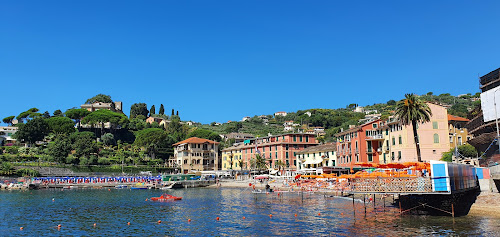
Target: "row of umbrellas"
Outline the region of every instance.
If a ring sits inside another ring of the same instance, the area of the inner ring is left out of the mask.
[[[38,177],[34,178],[35,181],[60,182],[95,182],[93,181],[102,182],[139,182],[150,181],[161,180],[161,175],[157,175],[159,176],[127,176],[119,177],[121,176],[115,177],[67,177],[69,176],[63,177]]]

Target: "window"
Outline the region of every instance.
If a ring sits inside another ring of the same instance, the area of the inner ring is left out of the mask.
[[[453,136],[449,136],[449,142],[452,143],[453,143]]]
[[[368,154],[368,161],[371,162],[373,161],[373,157],[372,154]]]
[[[293,164],[294,162],[294,166],[296,166],[296,160],[294,160]]]
[[[305,141],[308,142],[309,142],[309,137],[308,136],[304,137],[306,138]]]
[[[386,153],[383,153],[383,162],[386,163]]]
[[[393,145],[397,144],[395,143],[395,139],[396,138],[392,137],[392,145]]]
[[[279,137],[276,137],[276,142],[280,141],[279,140]]]
[[[402,144],[402,136],[400,134],[399,139],[399,144]]]
[[[288,160],[289,156],[289,152],[284,153],[286,154],[286,157]]]
[[[438,129],[438,122],[437,121],[433,121],[432,123],[433,125],[433,129]]]
[[[299,138],[300,143],[301,142],[303,142],[303,137],[301,135]]]
[[[226,163],[224,163],[224,168],[226,168]]]
[[[387,128],[385,131],[385,135],[388,135],[389,134],[389,130]]]
[[[371,125],[373,125],[373,128],[377,128],[377,124],[375,123]]]
[[[457,141],[458,144],[456,145],[462,145],[462,137],[460,136],[458,136],[458,143]]]
[[[326,162],[326,166],[328,166],[328,159]]]
[[[250,148],[251,153],[253,153],[253,148]]]
[[[289,150],[289,146],[290,145],[286,144],[286,150]]]
[[[294,134],[293,139],[293,141],[296,142],[296,136]]]
[[[436,132],[436,134],[434,134],[433,138],[434,136],[434,143],[439,143],[439,136]]]
[[[401,151],[398,151],[398,160],[402,160],[400,159],[402,158]]]

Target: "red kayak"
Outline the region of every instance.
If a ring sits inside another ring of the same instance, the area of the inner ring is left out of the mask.
[[[182,198],[183,197],[178,197],[167,194],[163,194],[159,197],[152,197],[151,200],[154,201],[162,201],[177,200],[181,200]]]

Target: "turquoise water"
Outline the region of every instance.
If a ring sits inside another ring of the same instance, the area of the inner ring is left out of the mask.
[[[400,216],[397,209],[368,206],[366,215],[362,202],[356,202],[353,209],[352,200],[339,198],[326,197],[316,194],[285,193],[281,195],[252,194],[249,189],[224,189],[195,188],[168,191],[171,195],[184,197],[182,201],[160,202],[144,201],[148,198],[161,195],[161,190],[119,190],[115,189],[85,190],[64,190],[0,191],[0,236],[383,236],[452,235],[468,236],[472,235],[497,236],[500,228],[500,219],[488,217],[466,216],[453,219],[449,217]]]

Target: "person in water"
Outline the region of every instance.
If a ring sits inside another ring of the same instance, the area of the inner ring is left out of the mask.
[[[265,188],[267,192],[273,192],[273,190],[271,189],[269,184],[266,184]]]

